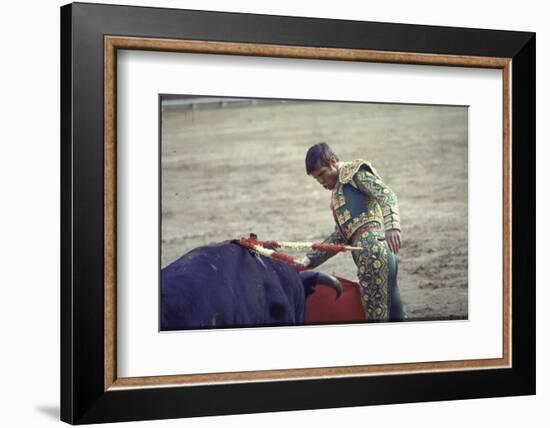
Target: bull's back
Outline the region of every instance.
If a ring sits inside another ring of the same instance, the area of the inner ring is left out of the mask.
[[[258,257],[239,245],[228,242],[197,248],[186,254],[161,270],[161,300],[160,304],[161,320],[161,330],[177,330],[195,328],[206,328],[302,324],[304,319],[304,290],[298,274],[294,269],[282,263],[263,257]]]

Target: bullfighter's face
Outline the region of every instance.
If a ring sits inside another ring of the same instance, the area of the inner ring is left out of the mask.
[[[317,180],[325,189],[329,190],[333,190],[336,186],[338,175],[338,162],[334,157],[330,157],[330,163],[328,166],[320,164],[320,161],[317,161],[316,166],[310,174],[313,178]]]

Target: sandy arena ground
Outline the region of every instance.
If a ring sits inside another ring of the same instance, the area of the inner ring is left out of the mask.
[[[410,320],[457,319],[468,318],[468,191],[467,108],[459,107],[342,103],[295,102],[193,109],[166,106],[162,115],[162,243],[161,250],[163,267],[193,248],[210,243],[246,236],[253,231],[261,240],[304,241],[321,241],[334,229],[333,219],[329,209],[330,193],[305,174],[304,159],[307,149],[316,142],[326,141],[343,161],[361,157],[370,160],[386,183],[398,196],[401,214],[403,246],[398,255],[399,269],[398,281],[405,310]],[[322,265],[319,269],[356,281],[356,268],[349,253],[341,253]]]

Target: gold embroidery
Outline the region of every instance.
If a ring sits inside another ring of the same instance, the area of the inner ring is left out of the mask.
[[[398,203],[396,196],[382,181],[380,177],[363,170],[359,170],[356,174],[351,184],[356,186],[362,192],[371,196],[379,205],[384,215],[384,225],[386,229],[393,228],[400,228],[399,221],[400,223]]]
[[[390,305],[389,302],[389,273],[388,254],[382,245],[376,243],[377,235],[372,233],[368,233],[361,236],[359,243],[362,247],[369,248],[376,248],[380,250],[378,255],[370,255],[365,251],[358,253],[354,253],[353,257],[355,262],[358,267],[358,276],[360,287],[360,291],[367,321],[388,321]]]
[[[332,205],[335,212],[336,220],[340,226],[346,238],[350,239],[357,230],[368,223],[376,222],[380,227],[384,226],[387,228],[395,227],[399,228],[399,216],[397,212],[395,214],[384,212],[384,216],[380,205],[375,197],[369,199],[369,210],[360,214],[359,216],[352,218],[351,213],[346,209],[340,213],[338,211],[345,207],[346,201],[343,191],[343,183],[350,182],[354,186],[353,178],[361,166],[366,165],[372,173],[368,173],[372,180],[382,187],[383,182],[369,162],[361,159],[349,162],[341,162],[339,169],[339,181],[335,190],[332,196]],[[392,192],[385,188],[380,191],[380,195]],[[389,193],[388,197],[393,196]]]
[[[336,211],[338,209],[345,205],[345,198],[343,194],[335,192],[334,196],[333,197],[333,206]]]
[[[372,166],[370,162],[362,159],[358,159],[352,161],[346,162],[342,162],[339,167],[339,178],[340,182],[345,183],[350,182],[355,174],[361,166],[366,165],[370,170],[374,176],[380,178],[377,173],[373,166]]]
[[[348,224],[344,224],[340,223],[346,234],[348,239],[352,237],[356,230],[370,222],[376,222],[380,225],[383,224],[381,211],[379,205],[375,203],[371,203],[372,207],[369,211],[361,213],[358,217],[353,218]]]
[[[341,214],[337,214],[338,221],[341,225],[351,219],[351,214],[349,210],[345,209]]]
[[[341,183],[337,183],[337,187],[333,193],[332,196],[332,201],[333,209],[336,210],[344,206],[346,201],[343,192],[343,187]]]

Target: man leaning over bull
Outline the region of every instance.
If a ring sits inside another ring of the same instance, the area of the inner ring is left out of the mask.
[[[307,174],[314,178],[326,189],[332,192],[330,206],[336,224],[334,231],[324,242],[357,246],[365,250],[352,252],[353,259],[358,269],[357,273],[362,301],[367,322],[400,321],[405,319],[397,282],[397,261],[395,256],[401,248],[400,221],[397,197],[384,183],[370,162],[360,159],[341,163],[336,155],[325,142],[313,146],[308,150],[305,161]],[[316,268],[336,253],[313,251],[304,256],[303,263],[309,268]]]

